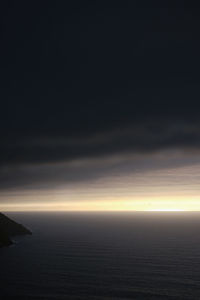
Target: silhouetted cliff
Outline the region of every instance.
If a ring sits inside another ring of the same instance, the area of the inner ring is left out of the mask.
[[[22,225],[12,220],[6,216],[4,214],[0,213],[0,247],[7,246],[11,245],[12,243],[11,237],[13,236],[20,235],[28,234],[32,234],[31,231],[26,228]]]

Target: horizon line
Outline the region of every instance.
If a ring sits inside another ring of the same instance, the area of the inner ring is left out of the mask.
[[[109,212],[118,213],[159,213],[189,213],[193,212],[196,213],[200,213],[200,210],[178,210],[180,209],[175,210],[171,209],[167,210],[163,209],[154,209],[150,210],[0,210],[0,212],[5,213],[26,213],[30,212],[39,213],[56,213],[56,212],[60,213],[64,212],[63,213],[86,213],[105,213]]]

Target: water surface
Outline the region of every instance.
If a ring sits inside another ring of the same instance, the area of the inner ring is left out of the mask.
[[[0,249],[0,279],[2,300],[8,298],[30,299],[89,299],[108,300],[115,299],[119,300],[132,299],[200,299],[200,213],[163,213],[153,212],[151,213],[11,213],[6,214],[12,218],[28,227],[33,231],[33,235],[17,238],[14,246]]]

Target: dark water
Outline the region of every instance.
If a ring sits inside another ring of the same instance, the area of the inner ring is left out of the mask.
[[[11,214],[9,216],[29,227],[33,231],[33,235],[17,239],[17,244],[11,247],[0,249],[0,299],[8,299],[61,299],[93,299],[106,300],[115,299],[119,300],[126,299],[200,299],[200,213],[144,213],[100,214],[57,213],[53,214],[47,213],[29,213],[23,214],[19,213]]]

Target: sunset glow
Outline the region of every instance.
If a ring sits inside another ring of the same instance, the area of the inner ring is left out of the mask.
[[[28,203],[26,202],[18,202],[14,204],[1,204],[0,210],[5,211],[156,211],[163,211],[161,212],[170,211],[200,211],[200,202],[198,198],[190,199],[190,200],[179,197],[171,199],[167,199],[164,197],[153,199],[138,199],[133,200],[129,199],[120,200],[118,199],[114,200],[108,199],[104,200],[88,201],[60,201],[59,199],[55,202],[43,202],[45,203],[37,202]]]

